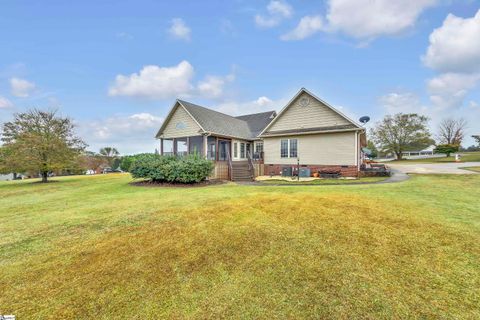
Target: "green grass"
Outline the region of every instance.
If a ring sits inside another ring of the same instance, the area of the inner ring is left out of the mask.
[[[196,188],[156,188],[131,186],[128,174],[57,178],[59,182],[43,185],[25,181],[0,183],[0,314],[16,314],[18,319],[175,319],[182,318],[291,319],[306,318],[331,319],[480,319],[480,175],[444,176],[417,175],[405,182],[393,184],[310,187],[238,186],[233,184]]]
[[[413,163],[411,164],[420,163],[442,163],[455,162],[455,157],[456,156],[452,155],[450,157],[430,158],[424,159],[420,159],[406,160],[408,159],[396,160],[390,162],[392,163],[397,163],[406,164]],[[461,162],[479,162],[480,160],[480,152],[458,152],[461,156]]]
[[[475,166],[477,167],[462,167],[461,169],[467,170],[471,171],[478,172],[480,173],[480,166]]]
[[[322,179],[307,181],[287,180],[277,179],[263,180],[259,183],[270,185],[268,184],[279,185],[339,185],[343,184],[372,183],[379,182],[387,179],[389,177],[364,177],[359,179]]]

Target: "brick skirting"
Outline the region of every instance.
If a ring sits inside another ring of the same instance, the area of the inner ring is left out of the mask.
[[[304,167],[310,168],[312,174],[319,171],[323,169],[332,170],[340,170],[342,176],[347,177],[358,177],[358,170],[357,166],[353,166],[331,165],[300,165],[300,168],[306,168]],[[296,168],[296,165],[291,165],[269,164],[264,164],[264,175],[281,175],[283,167],[292,167]]]

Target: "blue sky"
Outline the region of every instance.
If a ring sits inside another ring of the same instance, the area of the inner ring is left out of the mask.
[[[471,0],[367,0],[290,1],[277,0],[255,1],[10,1],[2,0],[0,7],[0,123],[11,119],[12,114],[33,107],[58,109],[61,114],[70,116],[76,121],[79,133],[94,150],[109,145],[117,147],[121,153],[152,152],[158,143],[152,138],[177,97],[233,114],[240,114],[280,109],[301,87],[305,87],[352,117],[370,115],[374,123],[386,114],[398,112],[417,112],[430,116],[433,133],[438,122],[445,117],[465,117],[469,123],[469,134],[480,133],[480,2]],[[472,139],[467,139],[465,145],[472,144]]]

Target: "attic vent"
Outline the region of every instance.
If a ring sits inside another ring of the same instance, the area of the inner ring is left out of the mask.
[[[309,106],[310,102],[310,101],[307,97],[303,97],[303,98],[299,100],[299,104],[301,107],[305,107]]]
[[[175,129],[184,129],[186,128],[186,124],[182,122],[178,122],[175,127],[177,128]]]

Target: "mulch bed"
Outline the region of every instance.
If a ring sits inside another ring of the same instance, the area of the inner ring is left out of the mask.
[[[192,188],[219,185],[226,183],[225,181],[219,180],[207,180],[209,181],[204,181],[197,183],[190,184],[178,183],[164,183],[148,181],[138,181],[130,182],[129,184],[134,186],[149,187],[162,187],[183,188]]]

